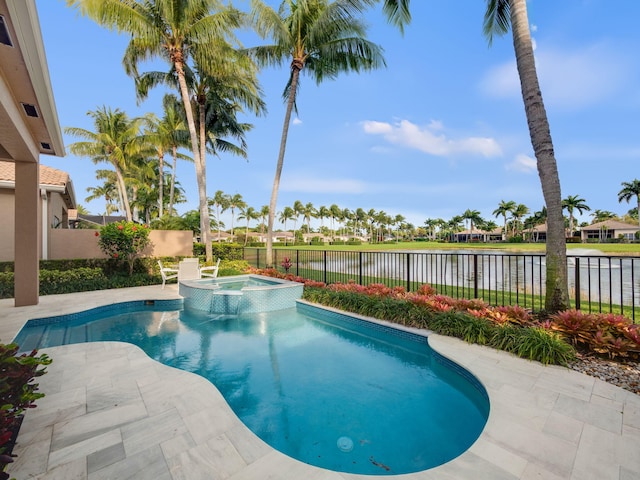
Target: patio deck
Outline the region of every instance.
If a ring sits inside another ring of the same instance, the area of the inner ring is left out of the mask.
[[[204,378],[156,363],[133,345],[114,342],[101,342],[42,349],[55,360],[39,380],[40,390],[47,395],[26,415],[14,453],[18,455],[8,472],[19,480],[30,478],[52,480],[145,479],[162,480],[195,479],[370,480],[377,477],[339,473],[304,464],[274,450],[251,433],[234,414],[216,388]],[[438,468],[402,476],[402,480],[461,479],[562,479],[640,479],[640,396],[563,367],[545,366],[502,352],[437,335],[430,335],[431,347],[472,371],[486,387],[491,401],[490,417],[481,436],[467,452]],[[157,286],[41,297],[39,306],[13,307],[13,300],[0,300],[0,341],[9,342],[28,319],[81,311],[95,306],[138,299],[178,298],[176,285],[168,285],[164,290]]]

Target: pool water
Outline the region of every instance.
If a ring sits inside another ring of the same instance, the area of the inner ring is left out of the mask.
[[[236,290],[240,290],[247,287],[261,287],[279,285],[278,283],[274,282],[268,282],[264,280],[260,279],[250,278],[246,278],[248,279],[231,281],[217,280],[217,279],[210,281],[213,283],[220,286],[221,289]]]
[[[89,314],[63,322],[56,318],[28,323],[16,339],[23,350],[88,341],[123,341],[138,345],[152,358],[165,364],[196,373],[210,380],[221,392],[235,413],[254,433],[275,449],[306,463],[341,472],[380,475],[404,474],[428,469],[445,463],[467,450],[480,434],[488,418],[489,404],[485,389],[467,371],[433,351],[424,337],[377,325],[345,315],[306,305],[295,308],[215,320],[203,312],[179,309],[161,310],[158,306],[128,311]]]

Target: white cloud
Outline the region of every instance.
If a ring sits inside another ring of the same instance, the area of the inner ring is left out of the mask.
[[[445,130],[443,123],[436,121],[431,121],[428,125],[421,127],[407,120],[402,120],[393,124],[375,121],[366,121],[362,122],[363,131],[368,134],[381,136],[390,143],[418,150],[432,155],[445,157],[457,154],[475,154],[490,157],[502,155],[501,147],[495,139],[487,137],[470,137],[459,139],[448,138],[444,133],[439,133]]]
[[[523,154],[518,154],[512,162],[506,165],[506,169],[526,173],[531,173],[537,171],[537,163],[535,159]]]
[[[603,45],[595,44],[579,50],[570,51],[550,50],[536,51],[536,63],[538,75],[545,103],[554,107],[579,108],[595,104],[607,99],[621,87],[625,79],[629,61],[617,52]],[[501,98],[521,98],[520,83],[515,60],[494,67],[486,73],[480,84],[480,88],[487,96]]]
[[[292,122],[294,126],[295,125],[299,125],[303,123],[302,120],[301,120],[297,117],[295,117]]]

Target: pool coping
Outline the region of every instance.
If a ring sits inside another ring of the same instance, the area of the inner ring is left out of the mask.
[[[54,360],[48,374],[37,379],[46,396],[37,402],[38,408],[28,411],[14,453],[19,455],[9,471],[16,478],[67,479],[121,478],[152,479],[214,478],[215,474],[233,480],[263,478],[292,479],[346,479],[399,478],[413,480],[468,478],[481,479],[640,479],[640,396],[605,382],[562,367],[541,365],[503,352],[430,333],[429,342],[436,351],[471,371],[485,387],[491,402],[490,416],[480,437],[466,453],[441,466],[415,474],[374,476],[333,472],[299,462],[269,447],[248,430],[230,409],[216,388],[207,379],[156,363],[134,345],[112,342],[70,345],[44,349]],[[27,319],[57,315],[129,300],[179,298],[175,284],[162,289],[158,286],[41,297],[40,306],[13,307],[13,300],[0,300],[0,339],[13,338]]]

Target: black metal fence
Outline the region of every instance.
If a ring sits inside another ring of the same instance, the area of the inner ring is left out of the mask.
[[[457,298],[481,298],[493,305],[517,305],[536,311],[544,309],[545,281],[545,255],[536,253],[456,252],[386,252],[274,249],[274,264],[281,271],[284,258],[289,258],[291,265],[289,272],[302,277],[329,283],[352,281],[362,285],[381,283],[391,287],[402,286],[411,291],[426,283],[436,288],[439,293]],[[636,312],[640,298],[640,257],[568,255],[567,260],[570,296],[573,307],[590,312],[621,313],[635,319],[640,312]],[[244,259],[257,268],[266,268],[266,250],[262,248],[244,248]]]

